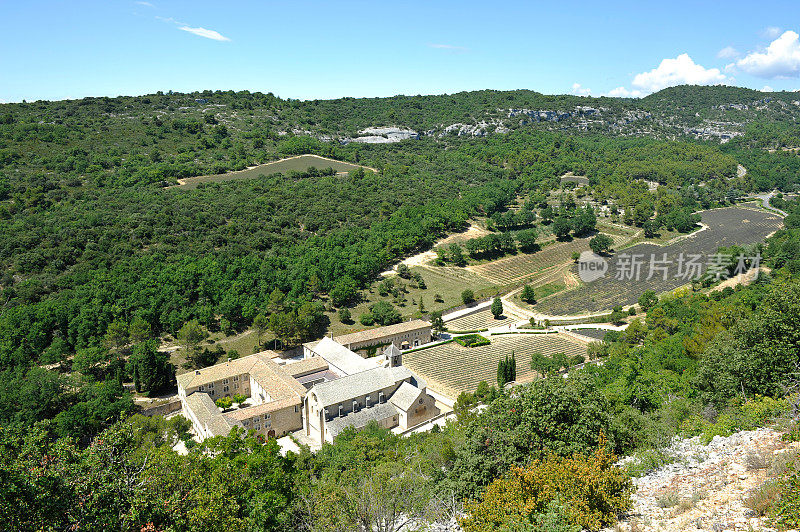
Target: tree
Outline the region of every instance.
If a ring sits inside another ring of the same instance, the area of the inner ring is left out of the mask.
[[[348,304],[355,300],[358,293],[356,282],[350,276],[343,276],[336,284],[334,288],[330,291],[331,302],[337,307]]]
[[[445,330],[445,324],[442,318],[442,311],[435,311],[430,314],[431,327],[434,332],[439,333]]]
[[[269,328],[277,338],[285,345],[292,345],[297,337],[298,329],[296,315],[291,312],[278,312],[270,315],[269,320]]]
[[[466,289],[462,291],[461,296],[462,302],[466,305],[473,303],[475,301],[475,297],[474,292],[470,289]]]
[[[612,324],[617,325],[621,325],[629,315],[625,312],[624,312],[621,306],[615,306],[612,311],[610,315],[609,320]]]
[[[280,289],[276,288],[270,293],[267,304],[267,309],[270,314],[273,314],[283,312],[285,309],[285,304],[286,296]]]
[[[735,396],[751,398],[757,394],[772,397],[782,397],[790,387],[795,386],[800,359],[800,284],[796,281],[782,281],[772,286],[760,306],[749,316],[738,321],[729,330],[720,332],[702,356],[698,368],[698,382],[707,399],[722,404]]]
[[[130,341],[135,344],[143,342],[151,338],[152,334],[150,324],[141,317],[136,315],[131,322],[129,330]]]
[[[569,234],[572,229],[572,225],[568,217],[562,216],[558,216],[554,221],[552,225],[552,230],[557,239],[562,240],[567,238]]]
[[[174,381],[175,367],[170,363],[169,354],[158,351],[159,340],[151,339],[136,345],[131,356],[128,361],[129,370],[134,376],[134,382],[138,381],[137,392],[144,392],[151,396],[157,395],[169,389]]]
[[[253,323],[253,328],[255,329],[257,336],[257,341],[258,345],[262,345],[262,337],[269,329],[269,320],[264,314],[260,313],[254,318]]]
[[[576,453],[587,454],[598,448],[603,433],[608,436],[611,449],[615,445],[618,429],[612,422],[612,407],[592,378],[579,373],[566,378],[552,378],[537,380],[528,385],[516,388],[514,394],[501,395],[466,426],[464,433],[465,442],[458,448],[448,476],[449,483],[460,497],[475,498],[482,488],[497,478],[502,477],[515,465],[521,466],[533,460],[541,459],[550,454],[566,457]]]
[[[395,324],[403,320],[399,312],[392,304],[386,301],[378,301],[370,306],[370,312],[375,322],[385,326]]]
[[[571,257],[574,263],[576,263],[579,261],[580,257],[581,254],[579,252],[575,251],[574,253],[573,251]]]
[[[105,342],[108,348],[117,350],[121,349],[128,344],[129,339],[128,332],[128,325],[123,321],[118,319],[113,321],[108,327],[105,337]]]
[[[490,308],[490,310],[495,320],[500,319],[503,313],[503,306],[501,298],[495,297]]]
[[[242,404],[246,402],[248,398],[246,395],[242,394],[235,394],[232,399],[234,404],[235,402],[240,408]]]
[[[617,457],[608,450],[605,440],[602,436],[596,451],[588,456],[579,454],[569,457],[550,456],[541,460],[535,460],[523,468],[515,467],[507,474],[495,480],[488,486],[480,500],[468,502],[465,507],[466,516],[459,521],[465,532],[492,532],[496,530],[519,530],[576,531],[584,529],[598,530],[615,522],[618,515],[631,507],[632,480],[616,463]],[[552,524],[546,528],[540,526],[547,521]],[[550,518],[546,514],[556,514]]]
[[[353,323],[352,322],[352,318],[350,310],[346,308],[342,308],[338,310],[338,315],[340,322],[347,324]]]
[[[411,278],[411,272],[409,268],[406,264],[401,263],[397,265],[396,270],[398,276],[402,278],[409,279]]]
[[[201,341],[205,339],[207,335],[196,318],[185,323],[178,332],[177,335],[178,340],[186,351],[193,351]]]
[[[229,397],[225,396],[227,397],[222,397],[216,400],[215,403],[218,407],[224,410],[229,408],[233,405],[233,400]]]
[[[531,252],[536,250],[537,246],[538,231],[534,228],[519,230],[516,234],[517,241],[520,249],[524,252]]]
[[[614,244],[613,239],[607,235],[603,234],[598,234],[589,241],[590,248],[594,253],[599,254],[603,254],[609,252]]]
[[[520,299],[525,302],[531,304],[536,304],[535,290],[531,286],[526,284],[524,286],[520,295]]]
[[[647,290],[642,293],[638,300],[638,303],[642,310],[646,312],[657,304],[659,300],[654,290]]]
[[[457,266],[462,267],[466,265],[466,260],[463,254],[461,245],[455,242],[450,244],[449,251],[449,258],[452,263]]]

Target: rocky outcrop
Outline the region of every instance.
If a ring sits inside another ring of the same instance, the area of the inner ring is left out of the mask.
[[[698,438],[677,441],[665,452],[676,461],[633,481],[637,490],[633,496],[633,510],[615,527],[607,531],[658,531],[676,532],[688,530],[723,531],[772,530],[767,519],[758,517],[746,505],[747,499],[765,482],[776,475],[776,470],[795,449],[796,445],[781,442],[780,433],[768,428],[756,430],[739,432],[728,437],[717,436],[706,446]],[[625,458],[622,463],[630,462],[632,458]]]
[[[360,136],[346,140],[350,142],[371,143],[392,143],[410,139],[419,139],[419,133],[413,130],[394,127],[372,127],[359,131]]]

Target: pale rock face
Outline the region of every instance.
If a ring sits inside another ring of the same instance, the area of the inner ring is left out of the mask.
[[[348,140],[353,142],[370,143],[391,143],[398,142],[409,139],[419,139],[419,133],[413,130],[394,127],[373,127],[358,131],[361,136]]]

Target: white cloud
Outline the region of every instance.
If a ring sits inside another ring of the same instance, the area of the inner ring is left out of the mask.
[[[571,94],[582,96],[590,96],[593,91],[589,88],[584,87],[579,83],[574,83],[571,88]]]
[[[191,33],[198,36],[218,41],[230,41],[230,39],[222,35],[216,31],[200,27],[195,28],[187,26],[181,26],[177,29]]]
[[[145,1],[136,1],[135,4],[147,7],[151,7],[151,8],[155,7],[152,3]]]
[[[607,94],[608,96],[613,97],[637,98],[642,96],[644,94],[639,90],[629,90],[622,86],[610,90]]]
[[[774,92],[774,90],[771,86],[767,85],[766,85],[759,91],[764,92]]]
[[[730,59],[739,57],[739,52],[732,46],[728,46],[721,49],[717,54],[717,58]]]
[[[736,62],[736,66],[742,71],[755,76],[767,78],[774,78],[797,77],[800,73],[800,36],[795,32],[790,30],[785,32],[776,39],[762,52],[753,52]]]
[[[773,39],[777,38],[781,33],[781,28],[774,26],[770,26],[763,29],[761,33],[763,37]]]
[[[716,68],[707,69],[693,61],[688,54],[684,53],[673,59],[669,58],[663,59],[658,67],[648,72],[637,74],[632,81],[632,85],[644,93],[655,92],[667,87],[684,84],[705,85],[719,83],[727,78]]]

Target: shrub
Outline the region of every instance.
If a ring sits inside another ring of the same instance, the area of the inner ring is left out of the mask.
[[[240,405],[245,402],[248,398],[246,395],[242,394],[237,394],[233,396],[233,397],[232,401],[238,405]]]
[[[786,527],[793,528],[800,526],[800,475],[793,464],[789,464],[787,474],[780,479],[780,488],[778,498],[774,505],[774,511],[779,523]]]
[[[476,347],[485,345],[489,345],[491,342],[486,338],[478,334],[471,334],[455,338],[455,341],[459,344],[465,347]]]
[[[646,449],[635,453],[631,461],[626,465],[626,469],[629,475],[633,477],[638,477],[643,476],[675,461],[675,457],[660,449]]]
[[[233,403],[233,400],[229,397],[221,397],[215,401],[216,406],[220,407],[218,408],[226,409],[231,407]]]
[[[338,315],[340,322],[347,324],[352,322],[352,318],[350,310],[346,308],[342,308],[338,311]]]
[[[548,507],[557,500],[563,503],[563,523],[595,531],[614,522],[618,514],[631,506],[632,481],[619,467],[615,466],[616,456],[606,449],[606,441],[601,436],[599,447],[593,455],[585,456],[578,454],[568,458],[550,456],[542,460],[537,460],[524,468],[513,467],[508,475],[493,482],[486,488],[481,502],[471,501],[465,505],[466,516],[459,521],[466,532],[488,532],[503,528],[512,529],[513,523],[531,519],[548,511]]]
[[[779,496],[781,487],[779,482],[774,480],[770,480],[751,491],[744,501],[744,505],[748,508],[752,510],[756,517],[763,517],[772,513],[775,503]]]
[[[364,313],[366,314],[362,314],[359,318],[359,321],[362,325],[369,326],[373,325],[375,322],[375,320],[371,313]]]
[[[461,294],[462,302],[465,304],[469,304],[474,302],[475,301],[475,297],[474,292],[470,289],[465,289]]]

